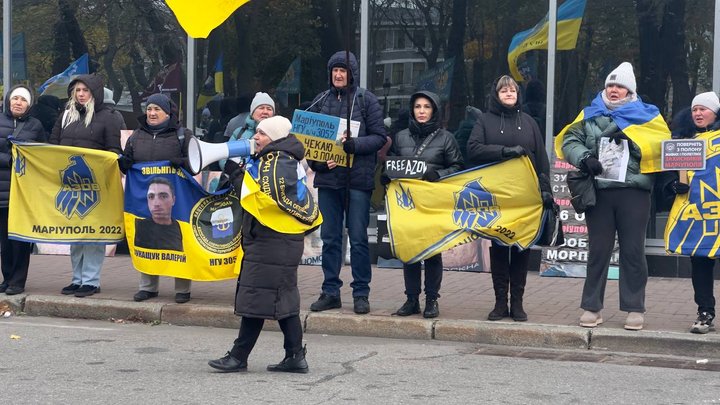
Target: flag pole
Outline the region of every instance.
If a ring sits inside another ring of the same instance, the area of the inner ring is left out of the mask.
[[[548,157],[552,158],[554,147],[553,133],[554,125],[554,102],[555,80],[555,63],[556,59],[557,31],[557,0],[549,0],[548,23],[548,56],[546,85],[546,115],[545,138],[545,146]]]

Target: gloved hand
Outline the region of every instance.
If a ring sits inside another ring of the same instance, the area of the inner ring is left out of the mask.
[[[223,175],[227,176],[229,181],[233,182],[238,178],[244,176],[244,164],[240,164],[230,159],[229,158],[226,162],[223,172]]]
[[[618,145],[623,142],[621,141],[624,140],[629,140],[629,139],[622,131],[618,130],[618,131],[610,135],[609,136],[610,140],[615,142],[617,146]]]
[[[541,194],[543,205],[546,208],[551,208],[553,207],[554,199],[553,194],[549,192],[543,191]]]
[[[129,157],[125,155],[120,155],[118,159],[118,162],[119,168],[123,174],[127,174],[127,171],[131,168],[134,163],[134,161]]]
[[[432,169],[428,169],[424,174],[422,178],[423,180],[431,182],[435,182],[439,180],[440,176],[436,170]]]
[[[388,185],[391,181],[392,180],[386,173],[382,173],[380,177],[380,181],[381,185],[385,186]]]
[[[184,158],[170,158],[169,161],[171,166],[176,169],[182,168],[185,160]]]
[[[356,147],[355,139],[351,137],[349,137],[344,141],[343,145],[343,149],[346,153],[353,154],[355,153]]]
[[[604,169],[603,169],[602,165],[598,160],[598,159],[592,156],[588,156],[582,160],[581,169],[587,173],[594,175],[598,175],[602,173]]]
[[[676,194],[685,194],[689,192],[689,185],[681,182],[677,180],[675,180],[671,185],[672,191]]]
[[[527,151],[521,146],[517,145],[518,146],[507,147],[503,147],[502,150],[502,156],[505,158],[513,158],[522,156],[527,155]]]

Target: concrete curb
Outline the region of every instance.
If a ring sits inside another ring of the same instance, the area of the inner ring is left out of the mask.
[[[27,295],[25,294],[17,294],[19,295],[9,296],[5,295],[0,301],[0,308],[4,307],[5,305],[9,306],[10,310],[15,314],[23,311],[23,309]]]
[[[591,330],[590,349],[604,351],[617,351],[637,353],[646,353],[703,358],[720,358],[720,336],[716,334],[703,335],[658,331],[630,331],[619,329],[612,329],[596,328]]]
[[[240,322],[240,317],[234,314],[233,307],[229,306],[174,304],[164,304],[162,307],[160,320],[169,324],[185,326],[196,326],[221,328],[238,329]],[[280,331],[278,323],[273,321],[268,321],[264,323],[263,330],[274,331]],[[301,310],[300,318],[303,319],[307,316]]]
[[[326,312],[322,313],[310,313],[306,319],[305,333],[340,335],[363,336],[389,338],[422,339],[428,340],[433,338],[433,321],[419,319],[392,317],[376,315],[361,315]]]
[[[162,304],[154,303],[140,303],[114,300],[79,298],[63,296],[37,296],[31,295],[26,297],[24,305],[24,312],[29,315],[36,316],[46,316],[70,318],[101,319],[108,319],[112,318],[146,322],[160,321]]]
[[[588,349],[590,340],[588,332],[579,328],[564,326],[553,326],[525,323],[514,323],[464,320],[439,320],[434,326],[434,338],[438,340],[445,340],[498,345],[571,349]]]

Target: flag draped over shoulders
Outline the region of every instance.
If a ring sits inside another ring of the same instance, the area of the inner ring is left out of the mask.
[[[411,179],[393,180],[388,187],[386,197],[387,218],[390,241],[394,255],[404,262],[413,263],[482,237],[491,239],[501,244],[526,249],[537,240],[543,215],[543,210],[537,177],[529,158],[523,157],[495,163],[457,173],[435,182]]]
[[[558,158],[563,159],[562,145],[566,134],[570,127],[585,120],[600,116],[609,116],[618,126],[640,149],[641,154],[640,169],[641,173],[651,173],[661,171],[662,167],[661,156],[661,149],[662,141],[671,138],[669,129],[657,107],[642,102],[639,98],[611,111],[602,100],[602,90],[590,104],[581,111],[572,123],[566,126],[555,138],[555,151]]]
[[[688,171],[688,181],[689,189],[688,193],[677,195],[668,217],[665,232],[665,248],[670,253],[714,258],[718,256],[718,251],[720,247],[720,130],[698,134],[695,139],[706,139],[706,168],[702,170]]]

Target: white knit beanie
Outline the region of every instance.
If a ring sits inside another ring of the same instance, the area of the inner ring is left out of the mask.
[[[19,96],[23,98],[27,101],[29,105],[32,105],[33,100],[30,91],[24,87],[18,87],[11,91],[8,99],[12,99],[15,96]]]
[[[720,109],[720,101],[716,93],[712,92],[707,92],[696,95],[692,101],[691,107],[698,105],[703,106],[711,110],[717,114]]]
[[[274,114],[275,110],[275,104],[273,100],[268,93],[261,92],[257,92],[251,103],[250,112],[251,116],[257,108],[262,105],[269,105],[272,109]]]
[[[274,116],[263,120],[258,124],[257,129],[260,130],[268,136],[272,141],[276,141],[282,138],[287,137],[292,127],[291,122],[287,118],[280,116]]]
[[[629,90],[631,93],[636,94],[636,80],[633,69],[632,65],[628,62],[623,62],[614,70],[608,75],[605,81],[605,87],[611,84],[615,84],[623,87]]]

